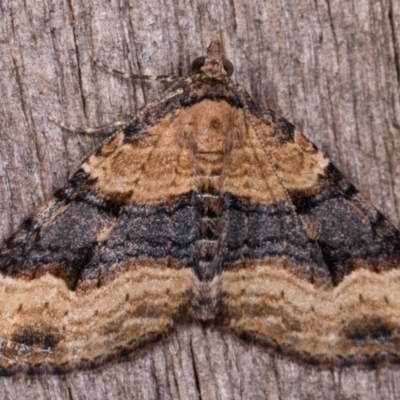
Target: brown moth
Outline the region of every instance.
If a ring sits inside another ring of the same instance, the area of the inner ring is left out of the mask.
[[[118,128],[95,153],[88,157],[71,179],[6,241],[0,252],[0,374],[9,375],[17,372],[60,373],[99,366],[107,361],[119,358],[159,339],[180,324],[209,324],[305,362],[329,365],[371,364],[400,361],[400,234],[340,173],[323,154],[292,125],[273,111],[254,102],[241,86],[230,81],[234,66],[222,55],[220,40],[214,37],[205,56],[194,61],[192,75],[185,77],[156,77],[125,74],[112,70],[93,57],[97,64],[126,78],[149,79],[172,82],[172,86],[161,99],[145,107],[133,118],[110,125]]]

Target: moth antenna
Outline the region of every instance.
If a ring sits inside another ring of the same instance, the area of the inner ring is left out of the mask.
[[[161,82],[172,82],[181,81],[185,79],[185,78],[179,76],[167,75],[148,75],[134,74],[117,70],[110,67],[104,63],[91,52],[88,53],[89,56],[97,66],[104,70],[108,73],[122,78],[126,80],[136,79],[143,80],[149,80]]]
[[[58,125],[62,128],[68,131],[76,133],[93,134],[103,132],[109,129],[117,129],[125,126],[131,121],[131,117],[121,120],[105,125],[97,127],[76,127],[69,125],[62,121],[52,116],[48,116],[48,120]]]

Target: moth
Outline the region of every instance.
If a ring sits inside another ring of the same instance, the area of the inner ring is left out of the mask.
[[[306,363],[325,365],[377,364],[400,361],[400,233],[351,185],[320,151],[291,124],[267,107],[255,103],[242,87],[232,82],[233,65],[223,56],[219,39],[213,38],[205,56],[195,60],[192,75],[185,77],[154,77],[118,73],[125,78],[151,79],[172,82],[171,86],[160,99],[142,108],[136,116],[114,125],[118,129],[80,167],[67,183],[5,242],[0,253],[0,373],[7,376],[18,372],[41,373],[61,373],[100,366],[107,361],[116,360],[164,337],[180,324],[208,324]],[[94,57],[94,62],[114,72]]]

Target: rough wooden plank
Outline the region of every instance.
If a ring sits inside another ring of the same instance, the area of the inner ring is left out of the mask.
[[[366,196],[398,226],[400,226],[400,33],[400,5],[394,0],[348,2],[344,0],[311,1],[307,0],[175,1],[115,1],[91,0],[83,2],[57,0],[28,1],[2,1],[0,8],[0,237],[7,237],[19,223],[53,192],[79,164],[79,160],[88,152],[93,151],[103,138],[68,134],[47,121],[47,115],[54,115],[74,125],[97,126],[121,118],[128,112],[133,113],[146,102],[156,98],[165,86],[148,83],[127,83],[101,72],[90,61],[87,52],[91,51],[116,68],[139,73],[187,73],[194,58],[203,53],[211,37],[218,33],[223,40],[226,52],[235,66],[235,78],[260,102],[267,103],[299,127],[331,156],[334,162]],[[138,398],[193,399],[200,398],[299,399],[395,399],[400,397],[400,379],[398,369],[326,371],[311,369],[270,355],[265,350],[242,343],[230,336],[194,327],[181,329],[170,338],[141,354],[137,359],[95,372],[74,374],[64,377],[0,379],[0,398],[65,399]]]

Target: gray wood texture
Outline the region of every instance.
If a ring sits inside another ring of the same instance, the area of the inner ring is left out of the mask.
[[[395,0],[160,0],[85,0],[0,1],[0,239],[6,239],[30,213],[53,193],[79,165],[81,159],[98,146],[103,137],[67,133],[47,120],[47,116],[52,115],[74,126],[98,126],[120,119],[158,97],[166,87],[157,83],[126,82],[107,74],[92,64],[87,53],[91,51],[111,66],[126,71],[149,74],[188,74],[192,60],[203,53],[214,35],[220,35],[227,55],[235,67],[234,79],[242,84],[257,101],[266,103],[303,130],[308,137],[328,154],[334,163],[396,226],[400,227],[400,2]],[[99,371],[71,374],[67,376],[0,378],[0,399],[358,399],[400,399],[400,372],[398,368],[323,370],[303,366],[269,353],[264,349],[241,342],[230,335],[198,327],[181,327],[176,333],[150,348],[144,350],[129,362],[108,366]]]

